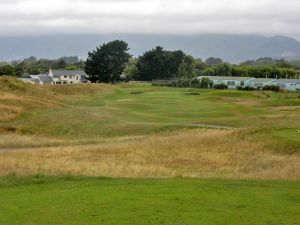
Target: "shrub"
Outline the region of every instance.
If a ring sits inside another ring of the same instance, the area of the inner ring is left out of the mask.
[[[264,91],[270,91],[279,92],[280,90],[279,86],[273,85],[268,85],[266,86],[265,86],[261,89]]]
[[[200,80],[196,78],[197,79],[193,79],[191,82],[191,87],[196,88],[201,88],[201,81]]]
[[[247,91],[254,91],[255,89],[255,88],[247,86],[243,87],[239,86],[237,88],[238,90]]]
[[[161,86],[176,87],[185,88],[189,87],[194,88],[211,88],[212,86],[212,81],[211,81],[207,78],[203,78],[200,80],[196,78],[192,79],[187,79],[169,80],[153,80],[152,83],[153,86]],[[227,89],[227,86],[226,87]]]
[[[191,85],[191,84],[190,80],[183,80],[179,79],[181,80],[177,80],[177,87],[190,87]]]
[[[217,84],[212,86],[214,87],[212,88],[217,89],[226,89],[229,87],[227,85],[223,84]]]

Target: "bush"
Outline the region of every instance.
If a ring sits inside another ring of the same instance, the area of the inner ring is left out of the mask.
[[[169,80],[153,80],[152,83],[153,86],[166,86],[170,87],[191,88],[211,88],[212,86],[212,81],[211,81],[207,78],[202,78],[202,80],[200,80],[196,78],[192,79],[187,79]],[[226,87],[227,89],[227,86]]]
[[[268,85],[266,86],[265,86],[261,89],[264,91],[270,91],[279,92],[280,90],[279,86],[273,85]]]
[[[183,80],[179,79],[181,80],[177,80],[177,87],[183,87],[181,88],[187,87],[191,87],[191,83],[190,80]]]
[[[227,85],[223,84],[217,84],[212,86],[214,87],[212,88],[217,89],[226,89],[229,87]]]
[[[236,88],[239,90],[246,91],[254,91],[255,89],[255,88],[247,86],[243,87],[240,86]]]
[[[191,82],[191,87],[196,88],[201,88],[201,81],[200,80],[196,78],[197,79],[193,79]]]

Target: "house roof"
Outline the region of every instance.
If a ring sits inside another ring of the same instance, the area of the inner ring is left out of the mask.
[[[283,83],[284,84],[289,83],[293,83],[300,84],[300,79],[279,79],[275,81],[278,83]]]
[[[82,70],[52,70],[53,75],[54,77],[65,76],[70,76],[74,75],[87,76],[87,74]]]
[[[207,78],[209,78],[211,80],[223,80],[238,81],[245,81],[254,79],[256,78],[250,77],[239,77],[223,76],[199,76],[198,79]]]
[[[52,82],[53,81],[51,77],[47,75],[40,75],[38,76],[40,80],[40,81],[45,82]]]
[[[251,82],[269,82],[276,81],[276,79],[275,78],[271,79],[273,78],[258,78],[254,80],[251,80]]]

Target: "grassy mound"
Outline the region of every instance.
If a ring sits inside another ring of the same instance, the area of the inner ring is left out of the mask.
[[[3,76],[1,77],[0,78],[0,91],[12,94],[39,97],[43,96],[44,97],[53,97],[53,93],[50,92],[42,87],[38,85],[29,84],[15,78],[13,77]]]
[[[102,94],[107,92],[111,92],[113,90],[113,86],[112,85],[104,84],[70,84],[68,85],[52,85],[44,86],[44,89],[48,90],[57,95],[66,96],[84,96],[88,95],[89,96]]]
[[[3,122],[13,120],[17,118],[24,113],[28,112],[32,112],[35,110],[42,110],[62,107],[64,105],[59,97],[54,93],[41,86],[29,84],[12,77],[2,76],[4,77],[0,77],[0,122]],[[4,128],[3,127],[0,123],[0,128]],[[6,130],[6,128],[0,130]]]

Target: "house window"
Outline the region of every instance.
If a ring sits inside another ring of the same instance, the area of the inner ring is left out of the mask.
[[[263,87],[264,86],[263,83],[254,83],[254,87]]]
[[[79,78],[80,77],[76,76],[76,80],[79,80]]]
[[[241,81],[241,86],[244,86],[244,81]]]
[[[67,78],[67,76],[64,76],[64,78]]]
[[[230,86],[235,86],[235,81],[227,81],[227,85]]]

